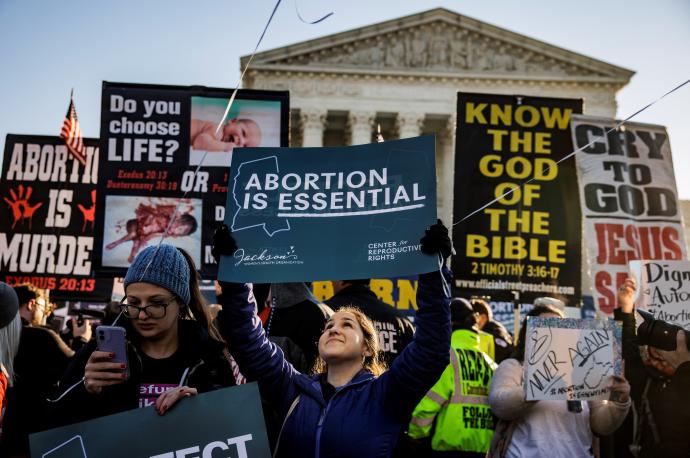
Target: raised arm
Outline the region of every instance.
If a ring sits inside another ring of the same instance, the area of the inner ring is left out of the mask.
[[[222,310],[218,313],[217,322],[221,334],[229,345],[231,353],[237,362],[242,373],[250,380],[258,381],[263,394],[284,414],[297,394],[295,382],[299,374],[285,359],[282,350],[267,339],[260,320],[256,313],[256,303],[250,284],[219,282],[222,292],[221,300]],[[235,251],[236,247],[227,227],[223,225],[214,235],[214,256],[219,260],[219,254]]]
[[[400,415],[408,416],[426,393],[438,380],[449,362],[450,336],[450,294],[449,289],[452,283],[452,275],[447,268],[443,266],[442,271],[437,271],[420,275],[417,293],[416,333],[413,340],[395,360],[389,370],[381,376],[378,382],[382,385],[389,406]],[[422,239],[422,249],[425,253],[440,256],[444,260],[451,255],[451,247],[447,229],[440,222],[431,228]]]

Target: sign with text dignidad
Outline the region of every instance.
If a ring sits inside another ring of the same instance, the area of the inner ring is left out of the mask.
[[[621,326],[612,320],[599,320],[564,318],[528,317],[526,335],[524,365],[524,387],[527,400],[600,400],[609,398],[609,391],[607,387],[611,382],[611,375],[621,375]]]
[[[219,278],[228,281],[277,282],[388,277],[438,270],[438,259],[420,252],[420,241],[425,229],[436,222],[435,147],[434,137],[428,136],[381,143],[335,148],[247,148],[237,151],[232,160],[225,217],[239,248],[232,256],[224,256],[220,264]]]
[[[677,325],[690,331],[690,261],[647,261],[630,261],[630,268],[637,280],[639,294],[635,303],[636,307],[649,311],[657,319]]]
[[[49,458],[110,458],[129,457],[174,458],[182,457],[195,458],[218,456],[237,458],[264,458],[270,455],[257,385],[252,383],[214,391],[183,400],[165,415],[159,416],[152,407],[136,409],[121,413],[30,435],[31,454],[32,458],[44,457]]]

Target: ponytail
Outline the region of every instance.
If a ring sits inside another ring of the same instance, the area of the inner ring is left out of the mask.
[[[187,261],[190,272],[189,282],[190,300],[188,306],[181,309],[181,318],[186,319],[192,319],[197,321],[209,334],[213,339],[224,342],[219,332],[213,322],[209,308],[200,290],[200,276],[195,266],[193,259],[186,250],[178,247],[178,249]]]

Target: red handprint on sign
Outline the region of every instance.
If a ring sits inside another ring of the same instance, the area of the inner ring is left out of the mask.
[[[91,191],[91,203],[92,203],[91,207],[87,208],[80,204],[76,204],[81,212],[82,212],[84,220],[82,228],[82,232],[84,232],[86,227],[87,222],[90,222],[93,230],[95,218],[96,198],[96,191],[95,189]]]
[[[10,208],[11,209],[14,220],[12,227],[14,229],[18,221],[28,219],[29,221],[29,229],[31,229],[32,218],[35,212],[42,204],[42,201],[32,207],[29,203],[29,200],[33,191],[31,186],[26,186],[26,193],[23,185],[19,183],[17,194],[14,190],[10,189],[10,194],[13,200],[11,200],[6,197],[3,198]]]

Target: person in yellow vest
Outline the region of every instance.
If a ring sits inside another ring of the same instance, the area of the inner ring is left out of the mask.
[[[450,361],[439,380],[427,393],[414,410],[409,428],[409,436],[414,439],[426,438],[433,434],[431,441],[432,456],[457,457],[484,457],[489,448],[494,430],[494,417],[488,404],[489,388],[496,364],[482,349],[476,323],[476,316],[469,301],[461,298],[454,298],[450,304],[453,329],[451,340]]]

